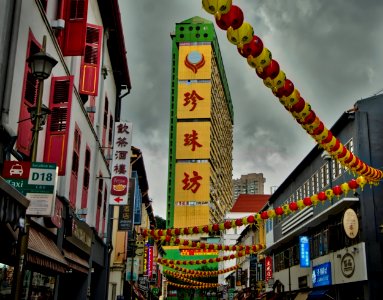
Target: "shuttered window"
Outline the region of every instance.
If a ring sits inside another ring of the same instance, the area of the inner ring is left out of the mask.
[[[33,126],[28,109],[28,108],[36,105],[38,92],[38,81],[32,74],[27,62],[25,62],[24,78],[23,85],[22,99],[20,107],[19,119],[18,128],[18,135],[16,145],[17,151],[21,153],[26,157],[30,157],[31,153],[30,153],[32,142],[32,130]],[[35,39],[31,32],[29,34],[28,46],[25,60],[30,56],[40,51],[40,46]]]
[[[78,180],[79,162],[80,158],[81,138],[81,132],[77,125],[75,126],[74,139],[73,145],[72,164],[70,182],[69,198],[70,204],[75,209],[77,190]]]
[[[96,96],[98,93],[98,86],[100,67],[100,61],[102,37],[102,27],[95,25],[87,24],[87,31],[86,38],[85,53],[82,59],[82,63],[81,65],[79,90],[81,94],[91,95]]]
[[[65,25],[64,34],[61,46],[62,50],[64,56],[80,56],[84,55],[86,35],[87,21],[88,4],[88,0],[64,0],[64,13]]]
[[[83,181],[83,186],[82,195],[81,208],[87,208],[88,195],[90,178],[90,167],[91,155],[91,151],[89,147],[88,146],[86,147],[85,156],[84,172]]]
[[[63,77],[52,77],[50,100],[49,106],[51,113],[48,117],[44,157],[44,161],[56,163],[59,168],[59,175],[61,176],[65,175],[66,169],[67,146],[68,140],[68,132],[69,128],[72,99],[73,85],[73,76],[67,76]]]

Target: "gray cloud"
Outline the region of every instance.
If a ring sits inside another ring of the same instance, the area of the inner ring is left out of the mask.
[[[253,25],[255,34],[259,36],[285,72],[327,127],[331,127],[343,111],[351,108],[355,101],[373,94],[383,88],[383,38],[383,20],[381,16],[383,0],[351,0],[317,1],[295,0],[290,1],[268,0],[255,1],[239,0],[233,2],[243,10],[246,21]],[[166,199],[169,115],[171,43],[170,34],[176,28],[174,24],[198,15],[214,23],[214,18],[203,10],[200,0],[120,0],[132,87],[131,94],[124,99],[122,117],[134,123],[133,144],[141,149],[144,155],[149,184],[149,195],[153,199],[154,213],[164,217],[166,213]],[[246,60],[237,53],[236,47],[227,41],[225,32],[216,27],[235,112],[233,177],[252,172],[263,172],[266,178],[266,193],[273,186],[281,184],[283,180],[315,145],[312,138],[301,128],[247,64]]]

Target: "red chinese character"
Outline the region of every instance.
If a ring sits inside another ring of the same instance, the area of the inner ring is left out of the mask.
[[[120,134],[124,133],[129,134],[130,132],[128,131],[129,127],[128,125],[124,124],[119,124],[117,127],[117,132]]]
[[[128,140],[127,142],[126,137],[119,137],[116,142],[117,146],[122,147],[124,147],[128,145]]]
[[[124,164],[118,164],[114,166],[114,172],[118,174],[126,174],[127,170],[126,169],[126,165]]]
[[[199,188],[201,184],[198,181],[203,179],[201,175],[200,177],[197,171],[193,171],[193,173],[194,177],[190,178],[188,173],[184,173],[185,177],[182,182],[184,183],[183,189],[186,190],[190,190],[194,193],[196,193]]]
[[[186,106],[190,104],[191,103],[192,108],[188,111],[193,111],[195,108],[197,104],[197,100],[203,100],[204,98],[200,96],[193,90],[191,93],[187,92],[183,95],[185,96],[184,101],[184,106]]]
[[[119,159],[124,160],[128,157],[127,156],[128,151],[116,151],[115,154],[115,159]]]
[[[184,137],[184,146],[188,146],[191,145],[192,147],[192,151],[195,151],[195,148],[198,147],[202,147],[202,145],[197,142],[198,137],[198,133],[194,130],[192,130],[192,134],[185,134]]]

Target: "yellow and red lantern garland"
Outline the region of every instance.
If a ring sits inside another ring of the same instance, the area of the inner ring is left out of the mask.
[[[209,286],[212,284],[197,285],[199,286],[184,285],[176,283],[173,282],[168,280],[167,283],[169,285],[171,285],[179,288],[186,289],[208,289],[213,288],[213,286]],[[216,287],[215,285],[214,287]]]
[[[356,191],[359,187],[362,191],[367,182],[364,176],[360,176],[356,179],[353,179],[331,188],[300,200],[271,209],[264,211],[242,218],[227,221],[217,224],[212,224],[201,226],[168,229],[164,230],[160,229],[152,230],[143,229],[141,232],[143,236],[150,236],[165,243],[171,243],[175,245],[180,245],[204,249],[230,251],[235,251],[245,249],[240,247],[250,247],[248,246],[238,246],[234,245],[230,246],[225,246],[217,244],[208,244],[206,243],[180,239],[176,236],[183,235],[188,235],[206,233],[213,233],[223,231],[227,229],[234,228],[245,225],[251,224],[277,216],[286,215],[297,211],[303,209],[308,206],[317,205],[320,200],[323,203],[328,200],[332,200],[334,196],[339,198],[343,194],[347,195],[350,190]]]
[[[211,285],[211,287],[216,287],[220,285],[220,284],[211,283],[207,283],[199,281],[193,280],[190,279],[183,275],[186,275],[184,274],[175,272],[168,270],[164,270],[164,273],[167,275],[169,275],[175,278],[191,284],[193,284],[197,286],[205,285]]]
[[[247,250],[239,251],[238,252],[220,257],[207,259],[195,260],[174,260],[163,258],[158,258],[156,259],[157,263],[164,265],[203,265],[207,264],[220,262],[223,261],[230,260],[246,256],[247,255],[253,254],[257,252],[251,249]],[[264,246],[262,246],[263,250]],[[260,248],[258,251],[261,250]]]
[[[173,264],[162,264],[165,266],[174,270],[183,272],[184,277],[185,276],[196,277],[213,277],[230,272],[231,272],[239,268],[239,266],[237,265],[224,269],[215,271],[205,271],[193,270],[185,268],[183,268]]]
[[[232,5],[232,0],[202,0],[203,8],[209,13],[215,16],[217,26],[224,30],[227,30],[227,37],[230,42],[236,46],[240,55],[247,59],[248,64],[256,70],[256,74],[262,79],[266,87],[270,88],[273,93],[296,120],[315,140],[319,146],[326,150],[332,157],[349,170],[364,177],[369,183],[378,184],[383,176],[383,172],[368,165],[361,160],[344,146],[324,125],[311,108],[311,105],[302,98],[298,90],[290,80],[286,78],[286,74],[281,70],[277,61],[273,59],[270,50],[263,46],[263,42],[258,36],[254,35],[253,27],[248,23],[244,21],[244,16],[242,11],[238,6]]]

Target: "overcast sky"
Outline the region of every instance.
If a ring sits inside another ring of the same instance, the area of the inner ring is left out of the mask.
[[[291,0],[287,1],[273,0],[232,0],[244,12],[245,20],[253,26],[255,34],[259,36],[285,73],[326,126],[330,128],[343,112],[351,108],[357,100],[371,96],[383,90],[383,0],[311,0]],[[170,32],[175,31],[175,24],[195,16],[199,16],[215,23],[214,17],[203,10],[201,0],[119,0],[125,35],[125,41],[132,87],[131,94],[124,98],[122,118],[133,123],[133,145],[142,150],[149,184],[149,197],[153,199],[154,214],[165,218],[168,162],[171,48]],[[304,131],[247,64],[246,60],[238,54],[236,47],[227,41],[226,32],[216,26],[217,33],[234,108],[234,131],[233,178],[239,178],[241,174],[263,173],[266,179],[265,193],[269,193],[270,187],[280,185],[296,166],[315,145],[314,140]]]

